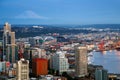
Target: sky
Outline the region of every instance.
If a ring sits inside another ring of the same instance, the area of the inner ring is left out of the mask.
[[[0,0],[0,24],[5,24],[3,23],[8,22],[11,24],[120,24],[120,0]]]

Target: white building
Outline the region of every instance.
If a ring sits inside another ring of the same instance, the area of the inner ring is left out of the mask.
[[[17,79],[15,80],[29,80],[29,61],[22,58],[22,59],[17,62],[17,69],[16,67],[17,71],[15,72],[17,72],[16,76],[17,74]]]
[[[58,72],[60,73],[65,72],[69,69],[69,65],[68,60],[65,56],[65,54],[63,52],[59,51],[60,52],[55,52],[57,53],[52,56],[52,63],[53,67],[52,65],[53,69],[60,71]]]

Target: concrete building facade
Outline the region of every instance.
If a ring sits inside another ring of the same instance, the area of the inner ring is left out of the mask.
[[[63,52],[59,51],[60,52],[55,52],[57,53],[53,55],[52,59],[52,63],[53,67],[52,65],[53,69],[60,71],[59,72],[59,73],[66,72],[67,72],[68,68],[69,70],[69,65],[68,60],[65,56],[65,54]]]
[[[80,47],[76,47],[75,52],[75,68],[76,76],[78,77],[82,77],[86,75],[87,75],[87,48],[83,46],[78,46]]]
[[[17,67],[16,70],[17,68],[16,74],[17,72],[16,77],[17,79],[15,80],[29,80],[29,61],[24,59],[23,57],[22,59],[17,62]]]

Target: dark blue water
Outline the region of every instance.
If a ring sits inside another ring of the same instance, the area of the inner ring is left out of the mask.
[[[107,69],[109,73],[120,73],[120,51],[107,51],[105,52],[93,52],[92,51],[93,55],[90,59],[90,60],[92,63],[93,64],[97,65],[101,65],[106,69]]]

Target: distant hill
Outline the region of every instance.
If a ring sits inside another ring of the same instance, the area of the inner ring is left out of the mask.
[[[12,25],[12,31],[15,31],[16,35],[16,38],[23,37],[28,37],[39,36],[43,34],[53,33],[66,34],[70,34],[85,33],[89,33],[93,32],[91,33],[98,32],[97,30],[95,31],[88,29],[77,29],[80,28],[87,28],[91,27],[89,28],[103,29],[107,28],[114,29],[120,29],[120,25],[118,24],[99,24],[99,25],[97,24],[95,25],[40,25],[36,26],[32,25]],[[3,29],[3,25],[0,25],[0,39],[2,39]]]

